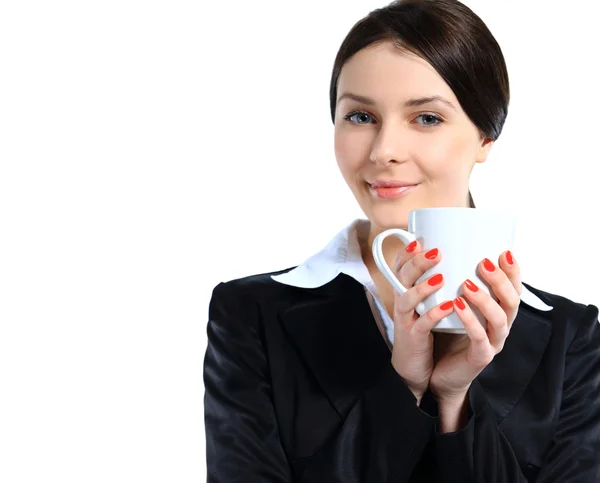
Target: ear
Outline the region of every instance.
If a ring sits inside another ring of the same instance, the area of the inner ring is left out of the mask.
[[[481,163],[485,162],[492,147],[495,141],[491,138],[482,138],[481,143],[478,149],[476,159],[476,163]]]

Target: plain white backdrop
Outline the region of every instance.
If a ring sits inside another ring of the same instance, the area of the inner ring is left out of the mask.
[[[219,281],[296,266],[323,246],[352,219],[363,215],[335,165],[328,93],[332,64],[340,43],[355,21],[386,2],[360,0],[227,2],[106,0],[93,2],[24,0],[0,5],[0,482],[194,482],[206,480],[202,373],[209,299]],[[471,188],[477,207],[514,210],[520,217],[515,250],[525,282],[583,303],[600,304],[598,152],[598,6],[595,0],[572,1],[470,0],[465,2],[485,21],[503,49],[510,75],[511,101],[507,122],[486,163],[474,169]]]

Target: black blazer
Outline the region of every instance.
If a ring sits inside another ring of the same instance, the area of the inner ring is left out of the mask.
[[[362,285],[344,273],[320,288],[307,289],[280,284],[269,277],[292,268],[217,284],[211,296],[207,329],[208,345],[204,362],[204,398],[208,483],[290,483],[390,483],[444,481],[493,483],[498,482],[600,482],[600,331],[597,306],[580,304],[523,284],[554,309],[545,313],[522,302],[504,348],[471,385],[469,422],[463,429],[451,434],[438,434],[438,415],[436,399],[428,392],[420,407],[391,364],[391,353],[377,327]]]

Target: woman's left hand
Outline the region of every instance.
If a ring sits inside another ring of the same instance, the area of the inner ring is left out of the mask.
[[[520,270],[512,255],[507,251],[500,255],[497,266],[487,259],[483,260],[477,267],[478,273],[482,279],[486,281],[497,298],[498,303],[487,293],[469,281],[463,283],[463,297],[456,297],[454,309],[463,323],[467,334],[458,336],[454,334],[435,333],[434,354],[435,363],[429,384],[430,391],[441,401],[460,401],[464,399],[472,381],[492,360],[502,349],[518,310],[522,288]],[[470,304],[476,306],[487,320],[486,329],[482,326],[471,309]]]

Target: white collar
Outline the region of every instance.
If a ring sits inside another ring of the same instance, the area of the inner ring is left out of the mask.
[[[352,277],[365,286],[374,286],[373,282],[367,268],[362,259],[360,243],[364,243],[368,236],[371,221],[359,218],[353,221],[336,235],[321,251],[310,257],[300,265],[286,273],[270,276],[276,282],[303,288],[315,288],[325,285],[334,279],[340,272]],[[542,311],[548,311],[553,309],[524,286],[521,296],[521,301],[532,307]]]

